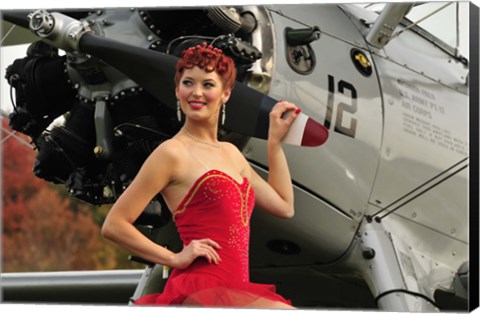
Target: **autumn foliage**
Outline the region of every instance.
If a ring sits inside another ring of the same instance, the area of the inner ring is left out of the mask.
[[[2,119],[2,217],[3,221],[2,240],[2,271],[7,272],[30,271],[51,271],[101,269],[109,269],[118,268],[118,249],[101,237],[99,224],[95,222],[94,215],[97,208],[83,203],[79,203],[70,197],[58,192],[60,188],[38,178],[32,172],[36,154],[27,137],[17,133],[12,136],[13,131],[8,128],[8,119]]]

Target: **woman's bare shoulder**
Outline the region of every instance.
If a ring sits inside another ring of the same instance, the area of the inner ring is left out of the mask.
[[[224,141],[222,143],[229,153],[230,154],[236,155],[238,157],[240,155],[242,155],[243,156],[239,149],[233,144],[229,142]]]
[[[159,162],[168,164],[174,166],[182,161],[182,159],[185,154],[186,147],[178,140],[172,138],[165,141],[158,145],[151,154],[148,159],[150,159],[155,163]]]
[[[221,142],[225,145],[224,146],[228,152],[229,155],[232,160],[233,161],[237,164],[241,164],[243,165],[247,164],[247,161],[245,157],[241,151],[233,144],[229,142]]]

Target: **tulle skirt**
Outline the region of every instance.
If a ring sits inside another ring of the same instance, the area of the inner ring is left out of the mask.
[[[204,274],[182,273],[176,276],[171,276],[168,280],[163,292],[149,295],[143,296],[134,301],[134,305],[176,305],[214,307],[245,307],[249,308],[270,307],[275,307],[276,302],[287,305],[292,303],[276,293],[276,289],[274,285],[245,282],[230,282],[211,276],[207,276]]]

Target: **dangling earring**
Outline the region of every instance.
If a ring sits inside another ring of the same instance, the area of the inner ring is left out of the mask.
[[[177,117],[179,122],[181,122],[181,117],[182,119],[181,114],[181,110],[179,101],[177,99]]]
[[[225,108],[226,106],[224,102],[222,110],[222,125],[226,124],[225,123],[226,115],[226,108]]]

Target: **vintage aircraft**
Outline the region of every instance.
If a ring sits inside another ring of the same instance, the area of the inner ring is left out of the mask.
[[[285,145],[295,189],[296,215],[290,220],[275,219],[257,210],[252,218],[250,263],[252,281],[276,283],[280,292],[302,308],[366,308],[396,311],[468,310],[469,296],[469,133],[469,62],[457,50],[406,18],[407,13],[424,3],[388,3],[378,12],[351,4],[323,4],[195,7],[191,8],[111,8],[56,11],[37,10],[4,12],[4,20],[32,31],[40,39],[29,46],[26,57],[19,59],[7,68],[6,77],[16,92],[16,107],[10,118],[11,127],[30,136],[38,149],[35,175],[51,182],[65,184],[73,197],[98,205],[114,202],[131,181],[142,163],[155,146],[174,134],[182,126],[175,120],[172,65],[182,50],[205,40],[235,58],[239,74],[227,123],[220,133],[221,138],[235,143],[261,175],[268,176],[265,135],[272,99],[286,99],[299,105],[306,115],[329,130],[328,140],[322,145]],[[168,269],[145,262],[148,266],[144,272],[130,271],[47,274],[2,274],[5,300],[18,300],[22,290],[42,296],[56,290],[57,303],[67,300],[65,286],[77,291],[72,302],[111,301],[115,284],[120,291],[136,285],[132,298],[159,290],[168,276]],[[154,199],[137,221],[137,226],[154,240],[175,250],[180,244],[167,210],[160,196]],[[60,114],[65,116],[64,125],[47,128]],[[478,8],[470,4],[471,15],[478,17]],[[114,302],[128,304],[128,297]]]

